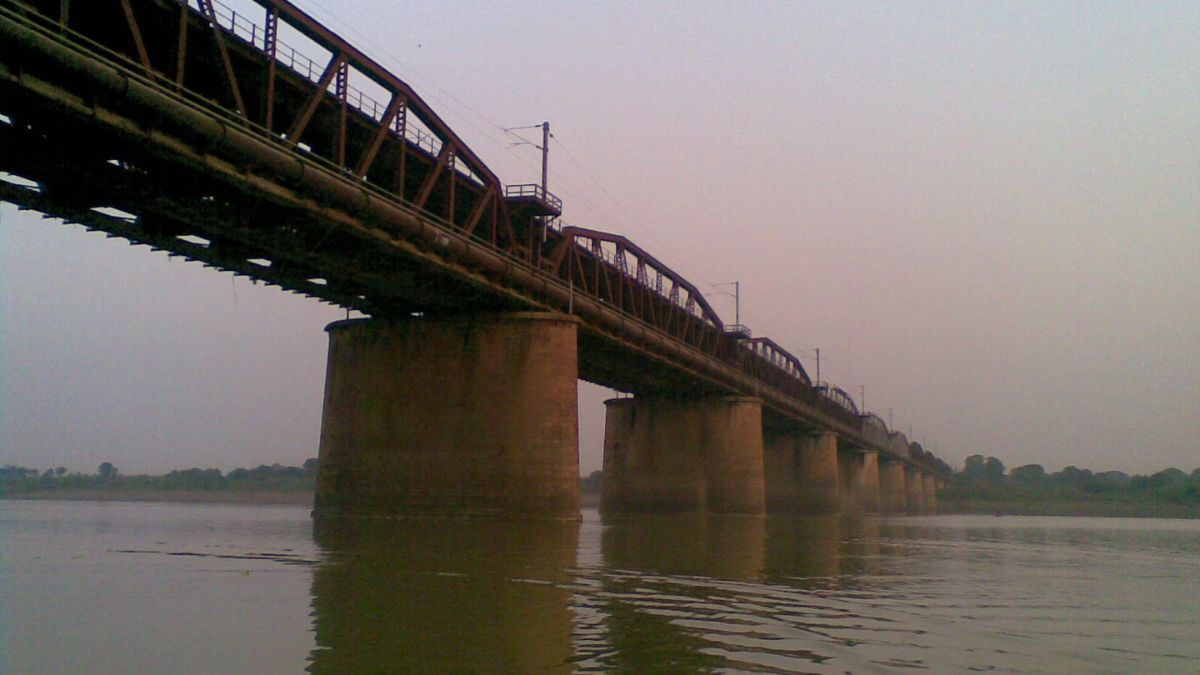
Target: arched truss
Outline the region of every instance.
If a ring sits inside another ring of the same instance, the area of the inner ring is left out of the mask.
[[[788,352],[768,337],[758,337],[743,341],[744,345],[748,347],[754,356],[765,361],[788,376],[801,382],[806,386],[811,386],[812,381],[798,358]]]
[[[889,431],[885,422],[878,415],[868,412],[860,416],[862,423],[862,433],[869,439],[878,445],[883,446],[890,446]]]
[[[691,283],[623,236],[579,227],[564,227],[545,258],[548,271],[567,281],[576,292],[597,298],[682,341],[714,354],[719,348],[724,330],[723,323],[704,297]]]
[[[851,396],[841,388],[829,385],[822,385],[817,388],[823,397],[845,410],[856,416],[860,414],[856,404]]]

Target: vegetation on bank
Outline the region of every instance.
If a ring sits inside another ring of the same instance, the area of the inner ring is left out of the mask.
[[[938,496],[943,512],[1050,515],[1176,517],[1200,518],[1200,467],[1188,473],[1173,467],[1148,476],[1127,474],[1118,471],[1096,472],[1071,466],[1050,474],[1041,465],[1031,464],[1008,470],[997,458],[972,455]],[[40,470],[9,465],[0,467],[0,497],[169,500],[208,501],[253,501],[252,495],[309,495],[314,491],[318,460],[311,458],[301,466],[261,465],[251,469],[239,468],[224,474],[218,469],[189,468],[160,475],[125,475],[109,462],[102,463],[94,473],[68,472],[65,466]],[[598,498],[603,478],[601,470],[580,479],[585,498]]]
[[[278,494],[286,493],[309,494],[314,491],[318,460],[312,457],[301,466],[263,465],[250,469],[238,468],[226,474],[217,469],[192,468],[172,471],[163,475],[125,475],[109,462],[102,463],[94,473],[69,472],[65,467],[38,470],[9,464],[0,468],[0,497],[88,499],[132,498],[142,500],[229,501],[254,501],[236,498],[240,496],[271,493]],[[599,495],[603,472],[595,471],[586,477],[580,477],[583,493]]]
[[[1175,467],[1150,475],[1130,475],[1117,471],[1095,472],[1070,466],[1054,473],[1047,473],[1042,465],[1030,464],[1007,470],[998,458],[975,455],[967,458],[964,468],[954,475],[949,485],[939,493],[939,501],[943,509],[951,512],[1056,515],[1177,517],[1200,517],[1200,467],[1188,474]]]
[[[601,491],[603,479],[603,472],[598,470],[591,472],[587,477],[581,477],[581,490],[586,493],[598,493]]]
[[[50,468],[43,471],[11,465],[0,467],[0,496],[68,496],[74,493],[84,493],[101,496],[107,493],[133,494],[180,493],[312,492],[315,487],[317,460],[313,458],[306,461],[303,466],[263,465],[250,469],[242,468],[235,469],[226,474],[215,468],[175,470],[163,475],[125,475],[109,462],[101,463],[95,473],[68,472],[65,467]]]

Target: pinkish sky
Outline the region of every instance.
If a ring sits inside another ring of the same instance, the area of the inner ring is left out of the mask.
[[[550,188],[566,200],[564,221],[627,235],[700,286],[739,280],[743,322],[796,352],[813,371],[811,348],[821,348],[821,375],[851,392],[953,465],[973,453],[998,456],[1010,467],[1028,463],[1143,472],[1200,466],[1200,6],[1195,3],[426,3],[311,0],[297,2],[414,86],[507,183],[535,182],[539,156],[528,146],[510,147],[501,127],[552,121]],[[90,471],[106,460],[128,472],[300,462],[316,454],[326,347],[322,326],[343,311],[3,206],[0,216],[0,463]],[[581,469],[600,467],[604,390],[581,385]],[[711,289],[718,311],[731,322],[734,301]]]

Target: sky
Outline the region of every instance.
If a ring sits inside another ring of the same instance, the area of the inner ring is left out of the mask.
[[[1200,5],[1193,3],[460,2],[414,4],[359,0],[297,0],[304,8],[410,83],[506,183],[537,182],[540,156],[505,133],[504,128],[551,122],[550,190],[563,198],[565,222],[624,234],[703,289],[731,323],[735,303],[723,282],[739,281],[741,321],[791,350],[815,372],[814,349],[821,350],[821,375],[954,466],[971,454],[996,455],[1009,467],[1030,463],[1143,473],[1200,466]],[[345,311],[4,205],[0,207],[0,463],[88,472],[108,460],[127,473],[301,462],[317,454],[328,323]],[[604,390],[580,383],[581,472],[601,467]]]

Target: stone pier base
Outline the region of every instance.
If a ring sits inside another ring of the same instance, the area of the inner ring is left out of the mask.
[[[753,398],[728,397],[695,399],[613,399],[606,402],[607,410],[604,447],[604,476],[601,507],[604,512],[660,512],[765,513],[765,498],[761,401]]]
[[[579,515],[577,396],[577,319],[546,313],[512,313],[444,318],[414,318],[391,322],[358,319],[329,325],[330,342],[314,516],[380,516],[422,514],[478,514],[577,519]]]
[[[764,443],[767,501],[767,509],[773,513],[819,514],[839,513],[842,508],[838,466],[837,435],[830,433],[783,432],[776,431],[766,433]]]
[[[904,474],[906,501],[906,509],[909,514],[922,514],[925,505],[924,500],[924,484],[922,479],[920,470],[909,466],[904,466]]]
[[[863,472],[861,500],[863,510],[868,513],[880,513],[881,495],[879,461],[879,453],[875,451],[860,451],[859,454]]]
[[[882,512],[892,514],[907,513],[907,505],[905,483],[905,468],[903,463],[898,461],[890,461],[882,460],[879,465],[880,477],[880,486],[881,508]]]
[[[929,514],[936,514],[938,509],[937,496],[937,478],[931,474],[926,473],[922,475],[923,489],[923,505],[922,512]]]
[[[863,513],[878,509],[878,494],[880,494],[880,475],[877,456],[873,453],[865,453],[861,449],[843,445],[838,451],[838,481],[841,487],[841,497],[842,509],[847,513]],[[868,456],[875,460],[872,464],[872,475],[868,475]],[[874,477],[874,485],[870,482]]]

